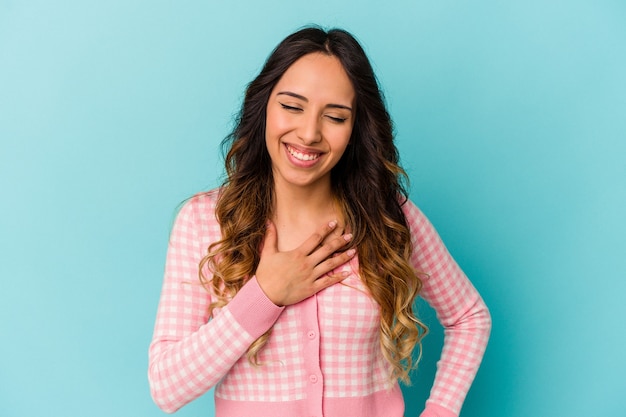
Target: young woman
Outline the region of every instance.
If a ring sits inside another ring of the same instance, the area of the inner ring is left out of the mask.
[[[490,316],[482,299],[448,253],[431,224],[407,197],[392,133],[392,125],[370,63],[357,41],[347,31],[306,28],[286,37],[271,54],[260,74],[248,87],[237,125],[227,140],[226,180],[221,188],[192,197],[181,209],[171,234],[163,286],[149,358],[149,378],[153,399],[165,411],[172,412],[214,387],[217,417],[353,417],[403,417],[404,401],[397,380],[407,381],[414,351],[426,329],[413,312],[414,299],[419,295],[432,305],[445,329],[445,342],[435,381],[422,417],[457,416],[483,356],[490,330]]]

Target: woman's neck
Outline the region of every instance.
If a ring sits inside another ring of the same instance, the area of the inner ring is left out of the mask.
[[[288,186],[284,187],[279,184],[275,184],[274,205],[272,220],[277,227],[280,250],[289,250],[298,246],[325,223],[335,220],[341,225],[343,222],[331,191],[330,184],[326,187],[296,187]]]

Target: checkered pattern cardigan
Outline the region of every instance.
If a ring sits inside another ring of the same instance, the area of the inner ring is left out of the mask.
[[[220,239],[220,227],[214,216],[217,191],[196,195],[185,204],[178,215],[171,234],[161,295],[152,342],[149,349],[149,380],[153,399],[165,412],[173,412],[215,386],[216,417],[254,416],[259,417],[323,417],[400,417],[404,415],[404,402],[397,382],[389,383],[389,369],[381,351],[379,339],[379,310],[359,278],[357,257],[334,272],[348,271],[349,275],[342,283],[334,285],[295,305],[280,308],[268,300],[253,276],[225,307],[215,310],[212,319],[207,315],[212,296],[198,283],[198,265],[210,244]],[[411,261],[416,270],[427,272],[421,295],[434,309],[445,330],[444,344],[434,383],[422,417],[457,417],[479,366],[488,340],[491,324],[489,312],[480,296],[449,254],[433,227],[415,205],[409,201],[403,207],[412,235],[414,250]],[[260,366],[251,365],[245,354],[250,344],[270,328],[272,332],[269,341],[259,354]]]

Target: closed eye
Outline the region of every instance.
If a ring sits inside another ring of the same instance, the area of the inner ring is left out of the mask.
[[[298,107],[291,106],[283,103],[280,103],[281,107],[286,110],[295,112],[299,112],[303,110],[302,109]]]
[[[348,119],[346,118],[342,118],[328,115],[325,117],[327,117],[332,121],[339,124],[343,123]]]

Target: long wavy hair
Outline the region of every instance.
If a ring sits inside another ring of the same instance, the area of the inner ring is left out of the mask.
[[[232,132],[221,144],[225,153],[226,178],[220,190],[215,214],[221,227],[222,239],[210,246],[200,265],[200,279],[205,288],[216,296],[209,310],[225,306],[255,272],[260,259],[259,249],[265,234],[266,222],[272,215],[274,186],[271,162],[265,143],[266,107],[272,90],[286,70],[298,59],[310,53],[321,53],[338,58],[352,83],[356,97],[356,115],[350,143],[342,157],[331,172],[331,188],[347,226],[351,230],[359,261],[359,274],[370,295],[380,308],[380,340],[382,352],[390,365],[391,377],[409,383],[409,372],[413,367],[412,353],[420,342],[427,329],[414,314],[413,305],[423,283],[409,261],[412,251],[411,236],[402,208],[407,199],[405,184],[408,180],[399,163],[398,153],[394,144],[392,122],[384,104],[383,96],[367,56],[357,40],[348,32],[338,29],[327,31],[317,27],[307,27],[288,36],[272,52],[258,76],[248,85],[242,107]],[[247,355],[251,363],[258,364],[258,354],[270,337],[271,329],[250,345]],[[211,274],[204,273],[205,267]]]

